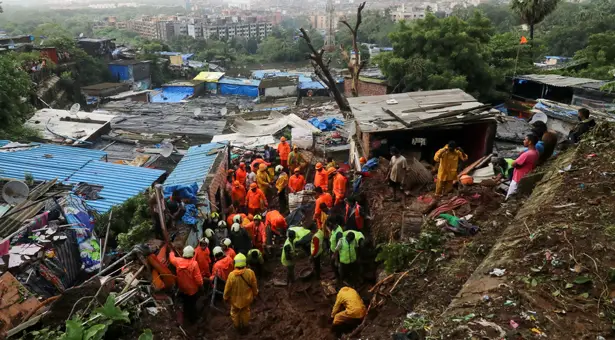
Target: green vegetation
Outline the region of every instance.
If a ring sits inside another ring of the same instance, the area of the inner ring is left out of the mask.
[[[29,135],[28,131],[21,126],[26,119],[33,109],[29,103],[30,96],[32,87],[32,83],[27,73],[23,70],[21,61],[15,53],[0,54],[0,87],[0,138],[12,137],[16,135],[22,137]]]
[[[375,261],[382,261],[386,272],[389,273],[399,272],[406,269],[413,264],[416,259],[424,253],[426,254],[425,258],[433,254],[439,254],[438,247],[443,243],[444,237],[439,230],[436,229],[435,226],[431,226],[430,230],[424,231],[420,234],[419,239],[411,243],[393,243],[381,244],[378,246],[379,252]],[[426,225],[425,227],[430,227]]]

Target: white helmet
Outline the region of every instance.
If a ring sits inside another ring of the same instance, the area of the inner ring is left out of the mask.
[[[231,228],[232,231],[235,232],[239,232],[240,228],[240,224],[238,223],[234,223]]]
[[[186,258],[192,258],[194,255],[194,248],[191,246],[186,246],[183,250],[183,257]]]
[[[280,172],[284,169],[282,165],[278,165],[275,167],[275,171],[277,172]]]
[[[242,222],[242,218],[241,215],[237,214],[233,217],[233,222],[236,223],[240,223]]]
[[[208,239],[209,238],[213,237],[214,233],[213,230],[208,228],[208,229],[205,230],[205,235]]]
[[[219,254],[224,254],[224,253],[221,247],[220,246],[216,246],[215,248],[214,246],[213,252],[214,256],[217,256]]]
[[[209,239],[206,237],[204,237],[200,239],[200,243],[205,243],[203,244],[209,245]]]
[[[228,247],[231,245],[231,240],[229,238],[225,238],[223,241],[223,244]]]
[[[218,222],[218,227],[221,228],[226,228],[227,226],[226,222],[222,220]]]

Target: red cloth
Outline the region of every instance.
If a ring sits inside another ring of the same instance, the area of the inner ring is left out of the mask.
[[[218,261],[213,265],[212,275],[209,280],[213,283],[215,276],[217,276],[224,281],[226,281],[229,275],[234,269],[234,261],[230,258],[228,256],[224,256],[223,258]]]
[[[210,255],[210,251],[208,247],[203,248],[198,245],[195,250],[195,255],[194,257],[199,267],[202,277],[207,277],[211,276],[210,270],[211,260]]]
[[[170,262],[175,266],[176,270],[178,285],[181,292],[187,295],[193,295],[197,293],[199,289],[203,284],[203,279],[197,262],[193,259],[180,258],[175,256],[174,252],[170,252]]]
[[[299,174],[300,175],[294,175],[290,176],[289,181],[289,185],[288,185],[292,193],[295,193],[303,190],[305,186],[306,182],[304,176]]]
[[[439,215],[455,209],[469,202],[466,199],[456,196],[449,200],[439,206],[431,212],[428,216],[428,217],[433,219],[434,218]]]

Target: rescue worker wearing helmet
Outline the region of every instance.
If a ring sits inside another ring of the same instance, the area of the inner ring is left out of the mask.
[[[260,164],[257,172],[256,179],[259,189],[266,195],[267,195],[270,187],[270,179],[269,175],[267,171],[267,165],[263,164]]]
[[[289,227],[287,234],[287,238],[283,246],[281,262],[287,269],[287,284],[289,285],[294,282],[295,278],[294,268],[295,266],[297,254],[297,248],[303,249],[306,254],[310,254],[311,237],[310,230],[298,225],[297,227]]]
[[[263,274],[264,274],[264,258],[262,252],[258,249],[255,248],[248,251],[247,257],[248,265],[255,273],[257,277],[257,279],[261,279]]]
[[[328,174],[325,170],[322,163],[318,162],[315,166],[316,171],[314,179],[314,186],[322,188],[323,192],[326,192],[328,189]]]
[[[211,263],[211,255],[209,247],[209,239],[205,237],[200,239],[199,244],[195,250],[194,258],[198,264],[202,277],[206,279],[210,277],[211,273],[210,271]]]
[[[214,231],[218,239],[219,240],[223,240],[228,237],[228,228],[226,223],[224,220],[220,220],[217,224],[217,228]]]
[[[184,314],[191,323],[196,322],[198,317],[197,307],[196,305],[203,283],[203,279],[197,262],[193,260],[195,252],[192,246],[186,246],[183,250],[182,257],[177,257],[174,251],[170,252],[169,259],[170,263],[176,268],[176,275],[181,298],[183,302],[183,306]]]
[[[273,239],[274,235],[277,238],[283,237],[283,235],[286,231],[288,226],[285,218],[278,210],[272,210],[265,213],[266,239],[266,244],[271,246]]]
[[[336,174],[333,180],[333,191],[335,198],[334,205],[337,206],[343,204],[346,194],[348,179],[346,176],[346,171],[343,169],[338,169]]]
[[[280,163],[284,168],[288,168],[288,161],[290,152],[291,152],[289,143],[287,142],[285,137],[281,137],[277,149],[280,159]]]
[[[224,252],[220,246],[216,246],[213,250],[215,262],[212,268],[212,273],[210,277],[210,281],[213,285],[213,283],[217,277],[218,281],[217,284],[214,288],[218,290],[221,290],[229,275],[232,271],[234,266],[233,261],[230,257],[226,256]]]
[[[204,232],[204,238],[208,238],[208,247],[210,251],[211,256],[213,259],[213,249],[214,247],[219,246],[219,241],[214,232],[212,229],[206,229]]]
[[[233,260],[236,255],[236,254],[235,250],[231,247],[232,243],[231,239],[229,238],[225,238],[222,243],[222,245],[221,247],[224,252],[226,256],[230,257]]]
[[[248,208],[248,213],[255,215],[261,213],[268,205],[268,203],[264,193],[261,189],[259,189],[257,183],[252,183],[249,190],[246,195],[246,204]]]
[[[247,266],[246,256],[242,254],[238,254],[235,258],[234,263],[235,269],[229,274],[225,285],[223,299],[231,305],[230,315],[234,326],[240,332],[245,331],[250,319],[250,307],[258,293],[258,285],[255,273],[250,269],[245,267]]]
[[[348,233],[345,235],[338,235],[337,240],[337,245],[335,249],[335,254],[337,255],[340,264],[339,268],[339,276],[340,282],[344,282],[346,280],[352,280],[356,274],[357,268],[357,248],[358,244],[355,238],[357,236],[353,233]]]
[[[290,190],[291,193],[296,193],[304,190],[304,189],[306,182],[305,178],[300,172],[300,168],[298,167],[294,169],[294,175],[289,178],[289,182],[288,186]]]
[[[236,252],[246,255],[248,251],[252,248],[252,242],[250,237],[247,231],[238,223],[234,223],[231,227],[230,235],[229,237],[234,247]]]
[[[453,187],[454,182],[457,178],[457,176],[459,161],[465,161],[469,158],[463,151],[454,141],[450,141],[445,147],[436,152],[434,157],[434,161],[439,162],[438,172],[436,186],[436,196],[441,196],[451,191]]]
[[[278,176],[276,183],[276,187],[279,200],[280,208],[281,212],[286,212],[288,209],[287,188],[289,180],[288,174],[284,171],[284,167],[281,165],[279,165],[274,169]]]
[[[235,172],[235,181],[239,182],[239,184],[245,187],[246,185],[246,180],[247,176],[246,165],[244,162],[240,162],[238,169]]]
[[[244,211],[245,209],[245,203],[246,191],[245,186],[241,185],[239,181],[236,180],[233,182],[233,186],[231,192],[231,197],[232,205],[235,207],[236,211]]]
[[[293,151],[289,153],[288,160],[288,165],[289,169],[299,169],[299,172],[307,163],[302,154],[301,154],[297,145],[293,145]]]
[[[333,198],[330,194],[326,192],[320,187],[316,187],[314,192],[317,196],[315,203],[315,209],[313,218],[317,223],[319,229],[325,228],[322,222],[322,217],[321,215],[322,211],[321,207],[323,203],[330,209],[333,207]]]
[[[367,313],[367,310],[363,301],[358,293],[352,288],[348,287],[344,287],[339,290],[335,304],[332,310],[331,317],[333,320],[333,330],[336,334],[338,338],[344,333],[350,332],[360,325]]]
[[[264,251],[264,247],[266,243],[267,238],[266,225],[262,221],[261,215],[255,215],[252,222],[251,222],[245,227],[248,233],[252,236],[251,240],[254,248],[258,249],[262,252]]]

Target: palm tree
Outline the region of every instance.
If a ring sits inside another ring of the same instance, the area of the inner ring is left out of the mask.
[[[555,10],[560,0],[511,0],[511,9],[519,15],[522,21],[530,27],[530,39],[533,39],[534,35],[534,26],[542,21]]]

